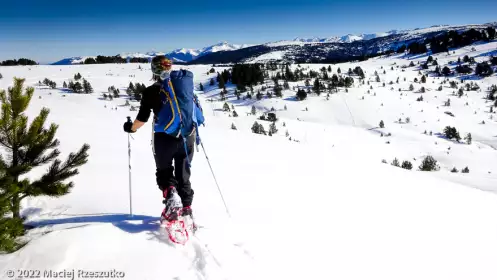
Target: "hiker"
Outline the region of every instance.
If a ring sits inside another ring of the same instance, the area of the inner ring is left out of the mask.
[[[156,165],[156,178],[157,184],[163,195],[165,207],[161,215],[161,223],[176,220],[180,217],[190,216],[194,220],[191,207],[194,194],[190,181],[191,171],[190,166],[194,153],[194,146],[199,143],[198,130],[198,125],[203,124],[202,110],[194,93],[193,73],[186,70],[172,70],[172,61],[163,56],[157,56],[152,59],[151,69],[155,83],[143,91],[139,111],[133,123],[129,120],[123,126],[125,132],[134,133],[148,121],[152,110],[154,114],[152,146]]]

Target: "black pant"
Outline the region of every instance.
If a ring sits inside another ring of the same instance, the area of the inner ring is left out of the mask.
[[[191,187],[190,179],[191,171],[188,164],[187,155],[190,161],[193,159],[195,139],[196,137],[195,132],[186,138],[187,146],[187,151],[185,151],[184,141],[182,137],[176,138],[165,133],[154,133],[153,146],[156,165],[156,178],[158,186],[162,190],[170,186],[175,186],[182,201],[184,207],[192,205],[192,203],[194,192]]]

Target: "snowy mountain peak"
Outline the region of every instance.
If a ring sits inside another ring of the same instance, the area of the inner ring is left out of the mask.
[[[205,48],[200,51],[200,55],[201,55],[213,52],[226,51],[230,51],[240,49],[246,46],[247,45],[241,45],[231,44],[227,43],[229,42],[223,41],[216,44]]]

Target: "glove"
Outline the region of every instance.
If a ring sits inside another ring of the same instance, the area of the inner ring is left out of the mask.
[[[134,131],[131,129],[133,124],[129,118],[128,121],[124,123],[123,127],[124,131],[128,133],[133,133],[137,131]]]

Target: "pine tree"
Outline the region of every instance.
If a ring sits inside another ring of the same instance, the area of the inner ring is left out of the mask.
[[[489,76],[493,74],[493,70],[491,66],[486,62],[482,62],[477,64],[475,70],[475,74],[481,76],[485,77]]]
[[[290,88],[288,81],[285,80],[283,84],[283,88],[286,90],[289,90]]]
[[[409,90],[412,91],[414,90],[414,86],[411,84],[410,83]]]
[[[233,111],[233,117],[238,117],[238,115],[236,111],[234,109]]]
[[[222,75],[218,75],[218,86],[220,89],[224,89],[225,87],[225,81]]]
[[[401,168],[409,170],[413,169],[411,168],[413,167],[411,162],[407,161],[403,161],[401,167]]]
[[[202,83],[199,84],[199,89],[200,91],[204,91],[204,87]]]
[[[83,85],[84,91],[87,95],[88,94],[93,92],[93,89],[90,83],[85,79],[83,79]]]
[[[468,145],[471,145],[472,141],[472,138],[471,133],[468,133],[465,138],[466,141]]]
[[[44,128],[49,112],[48,108],[43,108],[28,128],[28,119],[25,113],[35,89],[31,87],[24,89],[25,79],[14,78],[14,86],[8,90],[8,94],[0,90],[0,98],[2,102],[2,112],[0,122],[0,145],[4,147],[6,155],[0,158],[0,166],[6,170],[2,174],[4,181],[0,185],[1,193],[9,196],[10,208],[14,218],[20,218],[20,207],[22,199],[27,197],[47,195],[57,197],[68,193],[73,186],[73,182],[65,183],[66,179],[78,174],[77,168],[87,162],[89,146],[85,143],[76,154],[71,153],[63,164],[58,158],[60,152],[56,149],[60,142],[54,138],[59,126],[52,123],[49,128]],[[38,179],[33,181],[27,178],[20,179],[35,167],[42,166],[51,162],[49,169]]]
[[[4,252],[9,253],[13,252],[22,246],[17,238],[18,237],[24,234],[24,229],[22,221],[20,218],[15,218],[9,217],[10,207],[9,194],[5,193],[6,194],[0,194],[0,232],[2,233],[0,236],[0,252]],[[2,175],[0,178],[1,185],[5,184],[8,179],[5,175]],[[0,169],[1,174],[7,174],[6,173],[6,166],[1,166]]]
[[[259,90],[256,95],[256,99],[258,100],[262,100],[263,96],[263,95]]]
[[[380,129],[381,128],[384,128],[384,123],[382,119],[379,124]]]
[[[454,168],[450,171],[453,173],[455,173],[459,172],[456,167],[452,167]]]
[[[237,129],[234,123],[232,123],[231,128],[233,130],[237,130]]]
[[[328,66],[327,71],[329,72],[333,71],[332,70],[331,66]]]
[[[254,105],[253,105],[251,109],[251,111],[252,115],[256,115],[256,109]]]
[[[426,83],[426,77],[424,74],[421,78],[421,83]]]
[[[223,106],[223,111],[228,112],[230,112],[231,111],[229,106],[228,103],[225,102]]]
[[[77,82],[75,83],[74,83],[72,88],[73,92],[77,93],[81,93],[83,89],[82,85],[78,82]]]
[[[272,122],[269,127],[269,132],[273,134],[277,133],[278,131],[274,122]]]
[[[306,90],[300,89],[299,88],[296,95],[298,100],[302,100],[306,99],[307,95],[308,94],[304,91]]]
[[[442,74],[445,76],[449,76],[451,73],[450,67],[449,69],[446,65],[442,70]]]
[[[461,173],[469,173],[469,168],[466,166],[465,168],[461,170]]]
[[[486,31],[487,31],[488,37],[491,41],[492,40],[496,37],[496,31],[494,27],[487,27]]]
[[[67,88],[67,84],[64,80],[63,84],[63,88]]]
[[[255,121],[251,129],[253,133],[258,134],[260,134],[260,127],[258,123],[256,122],[258,121]]]
[[[428,156],[424,158],[419,168],[420,171],[435,171],[438,169],[437,162],[432,156]]]
[[[399,162],[397,158],[394,158],[394,159],[391,164],[393,166],[400,167],[400,166]]]
[[[209,85],[212,86],[216,85],[215,84],[215,82],[213,78],[211,78]]]
[[[259,133],[262,134],[267,135],[266,131],[265,130],[263,125],[261,124],[259,124]]]
[[[319,95],[321,91],[320,88],[320,83],[318,78],[317,77],[314,81],[313,87],[313,91],[318,95]]]

